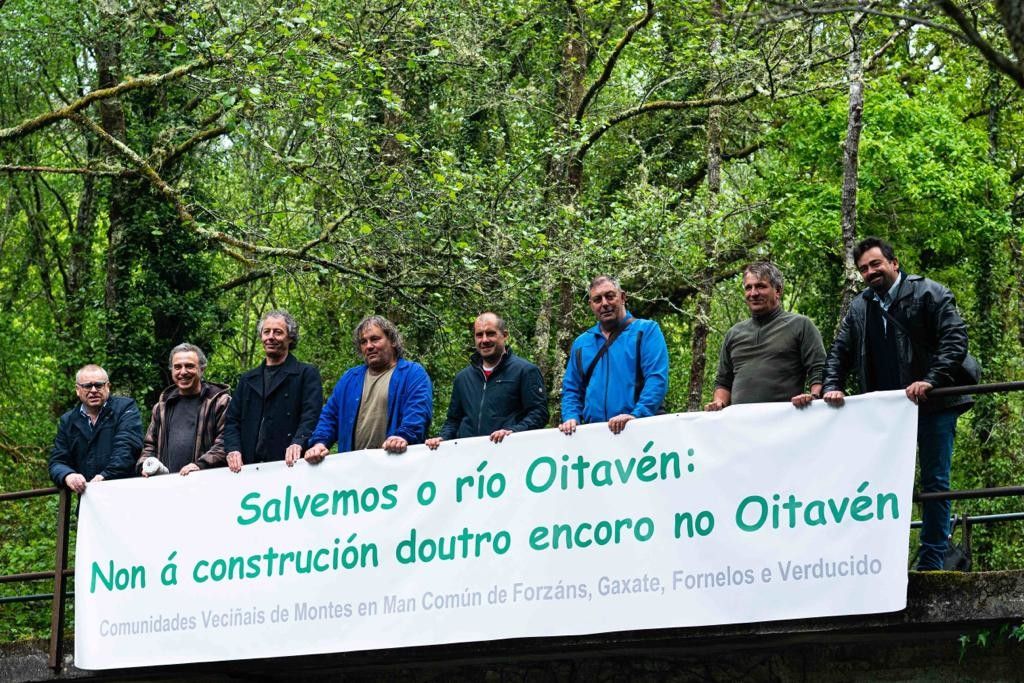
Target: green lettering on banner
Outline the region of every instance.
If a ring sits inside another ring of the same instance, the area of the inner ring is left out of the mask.
[[[635,458],[590,461],[582,455],[577,455],[574,461],[568,454],[561,455],[561,465],[552,456],[542,456],[532,461],[526,471],[525,480],[527,489],[534,493],[544,493],[557,485],[562,490],[576,489],[583,490],[589,486],[597,488],[618,485],[626,485],[634,481],[648,483],[659,480],[681,479],[682,469],[679,453],[673,451],[660,453],[658,457],[647,455]],[[691,474],[696,468],[690,462],[685,469]],[[644,449],[644,454],[652,447],[654,442],[650,440]],[[688,457],[694,457],[694,449],[688,449]]]
[[[397,504],[398,485],[392,483],[379,488],[372,486],[361,489],[341,489],[328,493],[324,492],[300,494],[294,493],[291,485],[286,485],[282,497],[271,497],[261,503],[262,493],[251,492],[244,495],[238,504],[245,514],[237,515],[236,521],[239,525],[246,526],[257,522],[274,523],[301,520],[309,516],[318,517],[356,514],[393,509]]]
[[[889,518],[895,520],[900,518],[897,495],[891,492],[865,495],[870,482],[864,481],[856,488],[857,496],[838,499],[812,500],[806,504],[791,493],[784,501],[779,493],[773,494],[771,503],[764,497],[756,494],[745,497],[737,507],[735,519],[738,529],[748,532],[757,531],[770,522],[770,528],[777,529],[784,527],[792,529],[802,525],[810,527],[826,525],[830,523],[839,524],[845,520],[861,523],[885,519],[887,509]]]
[[[110,559],[108,572],[106,574],[97,562],[93,562],[91,568],[90,593],[96,593],[97,578],[107,591],[133,589],[142,589],[146,588],[145,568],[139,564],[129,568],[115,568],[114,562]]]
[[[529,538],[529,547],[536,551],[581,548],[618,544],[631,537],[638,542],[647,542],[653,537],[655,526],[651,517],[641,517],[635,520],[631,518],[621,518],[614,520],[601,520],[594,523],[582,522],[577,524],[557,523],[547,526],[537,526],[531,530]]]

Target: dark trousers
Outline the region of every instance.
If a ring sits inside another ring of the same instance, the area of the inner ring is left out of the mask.
[[[918,454],[920,466],[920,487],[922,492],[949,491],[951,463],[957,421],[960,411],[954,409],[931,413],[920,412],[918,419]],[[948,542],[951,504],[949,500],[937,501],[927,501],[922,504],[922,525],[920,535],[920,551],[918,565],[918,570],[933,570],[942,569]]]

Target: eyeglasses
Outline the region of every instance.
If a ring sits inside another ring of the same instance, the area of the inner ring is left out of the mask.
[[[87,390],[97,390],[101,389],[108,384],[107,380],[102,382],[98,382],[76,383],[79,388]]]

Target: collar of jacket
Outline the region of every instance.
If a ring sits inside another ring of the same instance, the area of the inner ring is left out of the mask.
[[[627,322],[634,318],[633,314],[627,309],[623,318],[619,322],[619,329],[622,330],[627,326]],[[600,322],[598,322],[588,330],[590,332],[602,338],[606,338],[601,328]]]
[[[507,346],[502,356],[492,370],[492,373],[497,371],[498,369],[506,364],[508,358],[512,355],[512,350]],[[474,351],[471,356],[470,361],[471,365],[483,371],[483,360],[478,351]]]
[[[198,395],[203,399],[207,399],[211,397],[216,396],[229,390],[228,385],[204,381],[201,382],[201,389]],[[172,385],[164,389],[158,401],[161,402],[167,402],[181,398],[180,391],[176,385]]]
[[[277,371],[292,372],[296,371],[298,364],[298,360],[290,350],[288,355],[283,363],[273,366],[269,366],[277,369]],[[266,358],[264,358],[259,367],[262,369],[267,367]]]
[[[891,302],[894,304],[912,295],[912,287],[907,286],[910,283],[916,283],[925,279],[920,275],[908,274],[901,269],[900,273],[902,277],[900,281],[900,290],[896,298]],[[860,294],[867,301],[873,300],[874,295],[874,290],[869,287]]]

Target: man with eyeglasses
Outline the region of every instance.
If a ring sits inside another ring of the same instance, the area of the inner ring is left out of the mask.
[[[627,297],[616,279],[601,274],[591,281],[588,292],[589,306],[599,322],[574,340],[563,382],[562,421],[558,428],[566,435],[572,434],[580,423],[607,422],[612,434],[619,434],[631,419],[659,414],[668,388],[669,363],[666,343],[658,322],[633,317],[626,308]]]
[[[80,404],[60,417],[56,438],[49,459],[49,475],[57,486],[64,486],[80,494],[84,493],[88,483],[131,476],[136,459],[142,447],[142,428],[140,412],[134,400],[127,397],[111,396],[108,374],[101,366],[91,364],[83,367],[76,373],[76,392]]]

